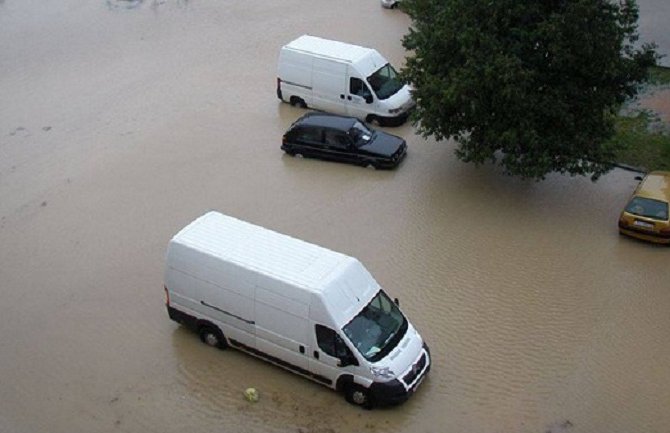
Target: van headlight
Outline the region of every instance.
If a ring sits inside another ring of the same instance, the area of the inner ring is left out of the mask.
[[[402,111],[402,107],[398,107],[400,108],[389,109],[388,111],[390,114],[394,114],[398,113]]]
[[[373,366],[369,368],[371,373],[375,378],[390,379],[396,378],[395,377],[395,373],[388,367],[377,367]]]

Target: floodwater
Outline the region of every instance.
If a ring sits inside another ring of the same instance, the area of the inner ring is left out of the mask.
[[[620,237],[615,226],[619,212],[636,184],[633,173],[616,170],[594,183],[587,179],[553,175],[539,183],[506,177],[496,167],[466,165],[454,159],[454,145],[417,137],[409,124],[389,130],[408,140],[409,156],[395,172],[287,157],[279,149],[281,133],[304,111],[278,102],[274,91],[278,47],[305,32],[375,47],[399,66],[404,59],[399,40],[410,22],[401,12],[382,10],[376,0],[306,1],[84,0],[0,0],[0,381],[0,432],[371,432],[669,433],[670,425],[670,250]],[[178,229],[210,208],[358,257],[402,307],[432,348],[434,365],[429,377],[411,400],[399,407],[373,411],[358,410],[333,391],[238,352],[213,350],[168,319],[164,305],[162,270],[166,243]],[[260,391],[259,403],[246,403],[241,392],[251,385]]]

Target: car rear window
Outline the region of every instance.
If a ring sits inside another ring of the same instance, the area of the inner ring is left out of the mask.
[[[668,203],[660,201],[636,196],[629,203],[626,208],[626,212],[636,215],[659,220],[668,220]]]

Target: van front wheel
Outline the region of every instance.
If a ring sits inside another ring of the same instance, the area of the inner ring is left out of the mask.
[[[368,121],[366,122],[372,124],[375,126],[379,127],[384,126],[384,122],[383,119],[377,116],[373,115],[369,115],[366,120]]]
[[[345,399],[351,404],[361,407],[365,409],[372,409],[373,405],[370,395],[369,390],[357,384],[352,384],[348,385],[345,389]]]
[[[226,340],[218,329],[215,329],[209,326],[205,326],[200,329],[199,333],[201,341],[209,346],[215,347],[221,349],[225,349],[227,346]]]
[[[290,104],[294,106],[297,106],[301,108],[307,108],[307,105],[303,99],[295,96],[294,96],[290,98]]]

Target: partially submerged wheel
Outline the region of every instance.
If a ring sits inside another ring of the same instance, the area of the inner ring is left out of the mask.
[[[307,108],[307,105],[303,99],[295,96],[294,96],[290,98],[290,104],[294,106],[297,106],[301,108]]]
[[[379,126],[384,126],[383,120],[379,117],[374,115],[370,115],[367,119],[367,122],[376,126],[381,127]]]
[[[204,326],[200,328],[199,334],[201,341],[209,346],[214,347],[221,349],[226,349],[227,345],[226,341],[223,335],[218,329],[211,326]]]
[[[352,383],[347,386],[344,391],[345,393],[345,399],[351,404],[361,407],[365,409],[372,409],[373,405],[369,390],[360,385]]]

